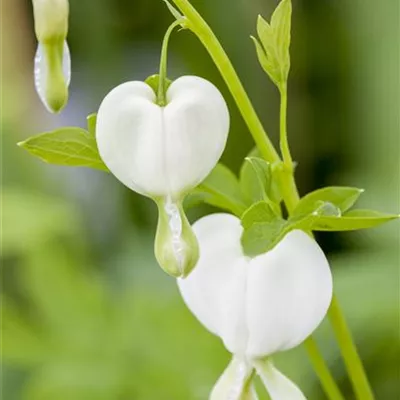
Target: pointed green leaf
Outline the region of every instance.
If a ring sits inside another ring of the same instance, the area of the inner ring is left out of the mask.
[[[257,34],[262,45],[263,50],[265,51],[266,55],[270,62],[273,60],[277,60],[277,51],[275,43],[275,37],[274,32],[272,28],[268,22],[263,19],[260,14],[257,19]]]
[[[282,0],[274,12],[271,18],[271,25],[260,16],[257,18],[257,31],[261,44],[256,39],[252,38],[255,44],[259,60],[263,68],[278,87],[286,83],[290,67],[290,56],[289,52],[291,36],[291,22],[292,6],[290,0]]]
[[[330,203],[339,209],[341,213],[346,211],[353,206],[363,191],[363,189],[361,189],[350,187],[324,187],[326,188],[319,189],[308,194],[302,198],[296,207],[293,212],[293,216],[310,214],[320,208],[322,203]]]
[[[185,202],[185,207],[201,202],[203,202],[232,212],[239,217],[246,209],[246,205],[243,201],[239,183],[237,178],[229,168],[219,163],[199,186],[190,193]]]
[[[241,218],[241,222],[242,226],[246,229],[250,228],[253,224],[257,223],[261,223],[272,222],[278,218],[276,214],[269,204],[264,201],[260,201],[262,202],[255,203],[244,212]]]
[[[96,142],[95,137],[87,131],[81,128],[75,127],[66,127],[34,136],[22,142],[18,143],[18,145],[37,157],[46,162],[53,164],[71,166],[76,166],[92,168],[108,171],[107,167],[104,164],[99,155]],[[92,117],[91,122],[94,122]]]
[[[268,75],[273,82],[277,85],[279,84],[280,80],[280,73],[279,69],[273,61],[273,59],[268,58],[266,53],[263,48],[259,42],[255,37],[251,36],[251,38],[253,41],[255,45],[257,56],[260,64],[263,69]]]
[[[312,224],[312,229],[319,231],[348,231],[371,228],[399,218],[399,215],[387,214],[371,210],[353,210],[348,212],[341,217],[329,216],[322,216],[314,220]]]
[[[249,163],[252,168],[256,178],[258,185],[257,198],[253,200],[265,200],[269,199],[269,189],[271,185],[272,175],[271,176],[270,164],[262,159],[257,157],[246,157],[245,162]]]
[[[165,3],[167,7],[173,16],[178,20],[183,18],[183,16],[168,0],[164,0]]]
[[[290,66],[290,60],[289,51],[291,36],[291,21],[292,7],[291,0],[282,0],[275,10],[271,18],[271,27],[274,32],[275,39],[277,50],[278,55],[284,76],[283,77],[286,81]]]
[[[280,214],[280,209],[279,204],[281,201],[281,197],[278,186],[276,176],[272,167],[269,163],[258,157],[259,152],[251,152],[248,157],[246,157],[240,171],[240,184],[242,192],[247,204],[250,205],[261,200],[266,201],[272,207],[276,214]]]

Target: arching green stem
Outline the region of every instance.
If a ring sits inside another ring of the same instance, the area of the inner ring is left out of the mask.
[[[166,106],[166,94],[167,86],[166,82],[167,78],[167,65],[168,47],[169,39],[173,30],[178,26],[182,24],[183,20],[175,20],[169,27],[166,32],[163,40],[161,53],[159,75],[159,82],[157,94],[157,104],[161,106]]]

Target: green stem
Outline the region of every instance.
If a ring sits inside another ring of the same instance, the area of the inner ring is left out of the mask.
[[[175,20],[169,27],[166,32],[163,40],[160,60],[159,77],[159,82],[157,96],[157,104],[161,106],[166,106],[167,77],[167,65],[168,45],[171,34],[174,29],[178,26],[182,24],[182,20]]]
[[[334,400],[345,400],[339,389],[328,368],[319,350],[316,341],[311,335],[304,343],[306,349],[311,362],[325,392],[329,399]]]
[[[222,46],[208,25],[194,8],[188,0],[173,0],[175,4],[187,18],[187,26],[199,39],[209,53],[227,85],[253,137],[256,144],[264,158],[270,162],[277,162],[282,161],[268,137],[236,72]],[[372,400],[373,396],[359,357],[342,312],[334,295],[333,300],[328,314],[337,336],[339,345],[356,392],[358,396],[364,395],[358,400]],[[326,393],[331,400],[336,400],[338,397],[332,397],[332,387],[335,386],[334,393],[340,393],[315,343],[312,347],[308,344],[306,347],[318,375],[325,377],[321,382]],[[299,195],[293,173],[282,173],[281,178],[281,187],[285,188],[283,194],[285,203],[289,213],[293,210],[299,200]]]
[[[358,400],[373,400],[374,396],[366,375],[365,371],[355,345],[349,328],[339,305],[338,299],[334,296],[329,310],[328,315],[334,331],[337,340],[342,351],[343,358],[351,381]]]
[[[187,18],[186,25],[199,39],[203,44],[219,70],[235,101],[243,118],[248,126],[256,144],[264,158],[270,162],[280,161],[279,156],[269,139],[266,133],[236,72],[222,46],[208,25],[190,3],[188,0],[173,0],[176,5]]]
[[[287,83],[282,83],[279,87],[281,101],[280,102],[280,148],[284,164],[287,170],[293,174],[293,164],[288,142],[287,133]]]

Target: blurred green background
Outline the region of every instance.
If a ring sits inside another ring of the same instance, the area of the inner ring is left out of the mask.
[[[60,116],[47,115],[34,92],[32,71],[35,48],[31,5],[29,0],[2,0],[2,102],[1,106],[2,148],[2,399],[7,400],[204,400],[230,358],[218,338],[205,331],[184,306],[173,279],[164,274],[156,263],[152,249],[156,223],[156,209],[152,202],[126,189],[111,176],[101,172],[45,165],[16,146],[17,142],[37,133],[65,125],[85,126],[85,117],[96,110],[107,91],[126,80],[143,79],[157,71],[162,37],[172,18],[161,0],[71,0],[69,44],[72,52],[72,75],[70,102]],[[389,212],[399,212],[399,69],[399,2],[395,0],[294,0],[289,108],[289,134],[294,156],[298,162],[297,175],[301,193],[329,184],[358,186],[367,189],[359,205]],[[393,223],[379,228],[354,233],[319,235],[319,240],[331,260],[336,288],[378,400],[400,399],[399,342],[399,223]],[[277,0],[192,0],[223,42],[269,133],[276,144],[278,121],[278,93],[259,67],[249,35],[254,33],[257,13],[269,18]],[[195,37],[187,31],[172,36],[169,71],[170,78],[193,73],[213,81],[227,98],[232,116],[232,132],[222,160],[236,172],[252,144],[250,136],[217,70]],[[278,365],[304,390],[309,400],[325,398],[302,347],[275,357]],[[354,397],[328,321],[317,330],[317,340],[347,400]],[[192,221],[208,210],[197,209],[189,212]]]

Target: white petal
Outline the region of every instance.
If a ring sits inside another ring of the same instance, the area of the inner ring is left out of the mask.
[[[193,227],[199,243],[200,257],[198,264],[188,278],[178,280],[179,287],[186,304],[198,319],[212,332],[221,337],[228,350],[233,353],[253,358],[263,357],[295,346],[305,339],[316,328],[323,318],[329,306],[332,294],[332,279],[328,263],[317,243],[302,231],[292,231],[272,250],[251,260],[243,255],[240,240],[242,229],[239,218],[226,214],[214,214],[205,217],[196,222]]]
[[[54,112],[48,103],[46,96],[48,81],[48,71],[47,60],[44,51],[43,45],[39,43],[36,53],[34,61],[34,75],[35,87],[39,97],[44,105],[49,112]],[[66,41],[64,41],[63,49],[62,70],[64,77],[65,82],[67,87],[69,86],[71,78],[71,60],[70,53],[68,45]]]
[[[251,377],[253,370],[253,366],[241,359],[234,357],[216,383],[209,398],[211,400],[257,400],[257,395],[251,382],[248,382]]]
[[[152,89],[144,82],[130,82],[122,84],[110,92],[103,101],[98,112],[96,132],[99,151],[104,162],[115,176],[128,187],[142,194],[152,197],[172,195],[183,192],[195,186],[204,179],[216,164],[224,149],[229,128],[229,114],[224,100],[218,90],[209,82],[201,78],[192,76],[184,76],[173,82],[167,92],[167,107],[160,107],[155,104],[156,97]]]
[[[264,384],[270,396],[271,400],[306,400],[306,398],[299,388],[291,381],[273,366],[272,362],[268,361],[257,361],[254,365]]]
[[[249,270],[247,300],[247,325],[250,333],[246,355],[252,357],[259,357],[295,347],[309,336],[321,322],[327,312],[332,296],[332,277],[327,259],[315,240],[302,231],[298,230],[290,232],[272,251],[254,258],[250,263]]]
[[[206,328],[223,339],[226,347],[233,353],[240,354],[245,352],[247,341],[247,334],[244,323],[246,278],[246,262],[241,256],[241,249],[237,247],[241,232],[240,221],[234,216],[227,214],[214,214],[198,220],[193,226],[193,230],[199,242],[200,250],[200,258],[195,268],[187,278],[178,280],[179,287],[184,300],[189,308]]]

